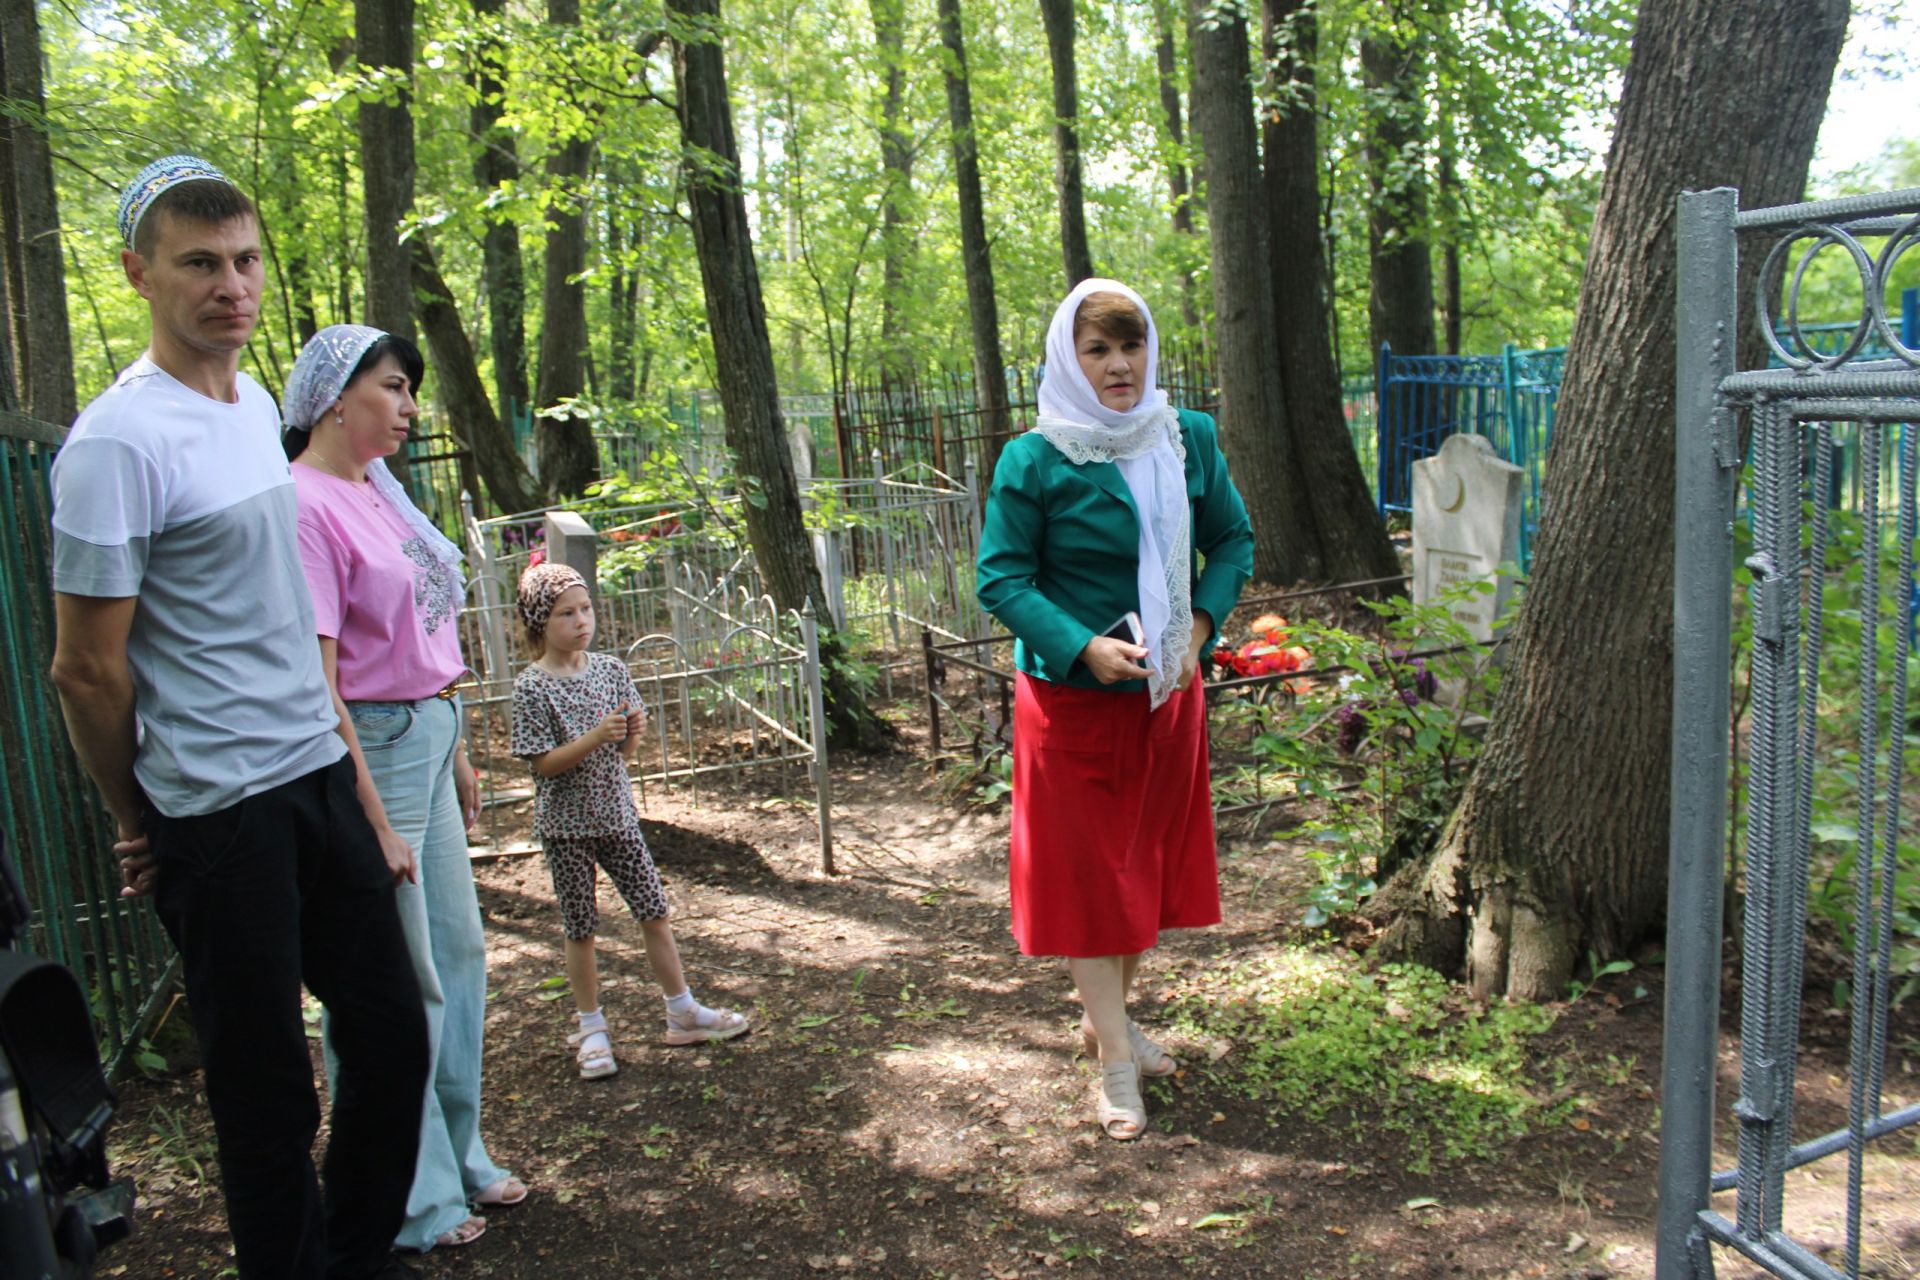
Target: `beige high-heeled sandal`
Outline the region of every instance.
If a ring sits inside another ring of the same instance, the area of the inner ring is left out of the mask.
[[[1097,1111],[1099,1122],[1107,1137],[1120,1141],[1131,1141],[1139,1138],[1144,1131],[1146,1123],[1144,1104],[1139,1087],[1139,1070],[1137,1062],[1128,1061],[1103,1065],[1100,1097]]]
[[[1128,1019],[1128,1036],[1134,1060],[1140,1067],[1142,1079],[1157,1079],[1173,1076],[1180,1068],[1180,1061],[1161,1045],[1146,1036],[1138,1024]],[[1099,1061],[1101,1056],[1097,1037],[1083,1018],[1081,1029],[1084,1052],[1089,1059]]]

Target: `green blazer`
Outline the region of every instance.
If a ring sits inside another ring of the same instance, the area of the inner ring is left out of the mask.
[[[1015,666],[1032,676],[1067,685],[1129,692],[1146,688],[1143,679],[1102,685],[1077,658],[1090,639],[1139,606],[1137,585],[1139,521],[1128,486],[1114,462],[1072,464],[1040,434],[1029,432],[1014,439],[999,457],[986,507],[977,564],[977,590],[980,603],[1016,636]],[[1253,537],[1246,509],[1229,476],[1212,418],[1199,412],[1180,410],[1187,490],[1192,509],[1192,606],[1210,614],[1216,625],[1227,618],[1252,570]]]

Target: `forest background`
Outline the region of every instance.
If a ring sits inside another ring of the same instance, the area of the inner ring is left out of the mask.
[[[410,105],[413,154],[400,238],[430,244],[498,416],[578,412],[655,421],[665,396],[717,385],[686,201],[667,12],[645,0],[420,0],[266,0],[55,2],[39,4],[47,125],[65,254],[75,393],[82,404],[139,352],[147,317],[121,276],[112,213],[120,185],[149,157],[181,150],[207,155],[259,199],[273,274],[268,308],[245,364],[266,387],[278,389],[305,334],[328,322],[380,321],[368,296],[367,198],[399,174],[373,174],[363,105]],[[1426,186],[1417,237],[1431,253],[1434,350],[1481,351],[1562,344],[1568,335],[1635,7],[1629,0],[1439,0],[1394,4],[1327,0],[1301,7],[1314,21],[1320,168],[1313,180],[1326,249],[1334,343],[1344,377],[1371,372],[1369,215],[1385,182]],[[736,0],[722,12],[732,106],[779,387],[784,394],[831,392],[852,380],[966,371],[972,363],[943,50],[932,0]],[[1188,116],[1190,16],[1169,0],[1072,5],[1079,149],[1091,266],[1143,290],[1169,343],[1202,347],[1212,322],[1204,169]],[[1034,364],[1052,304],[1064,290],[1052,70],[1042,6],[1022,0],[965,0],[962,14],[1002,347],[1010,366]],[[1920,125],[1872,162],[1826,177],[1826,190],[1920,184]],[[1364,47],[1386,38],[1408,51],[1408,87],[1385,84],[1361,65]],[[1411,91],[1414,128],[1383,158],[1378,124],[1383,102]],[[1270,115],[1291,89],[1264,66],[1255,13],[1255,103]],[[368,58],[369,27],[401,24],[405,57]],[[563,306],[584,312],[584,332],[571,343],[548,318]],[[1856,12],[1855,28],[1897,20],[1899,4]],[[1864,53],[1848,63],[1868,79],[1886,72]]]

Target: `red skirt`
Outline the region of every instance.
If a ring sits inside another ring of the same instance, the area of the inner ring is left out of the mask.
[[[1150,714],[1148,693],[1118,693],[1055,684],[1018,674],[1014,718],[1014,765],[1010,877],[1013,934],[1023,954],[1092,957],[1133,954],[1153,947],[1162,929],[1213,925],[1221,920],[1203,688],[1198,680]]]

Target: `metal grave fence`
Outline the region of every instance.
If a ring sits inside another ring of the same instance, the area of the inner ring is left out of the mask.
[[[1541,483],[1565,357],[1565,348],[1522,350],[1508,343],[1499,355],[1447,356],[1402,356],[1382,344],[1377,369],[1377,414],[1373,449],[1376,500],[1381,513],[1412,511],[1412,463],[1435,454],[1448,434],[1469,433],[1486,436],[1499,456],[1526,471],[1521,528],[1521,567],[1527,567],[1541,512]]]
[[[1920,239],[1920,189],[1742,212],[1731,189],[1681,195],[1678,226],[1675,623],[1672,804],[1657,1280],[1711,1280],[1718,1246],[1785,1280],[1833,1280],[1863,1273],[1863,1177],[1869,1144],[1920,1120],[1920,1106],[1887,1107],[1886,1074],[1893,938],[1912,861],[1902,800],[1913,636],[1907,622],[1917,525],[1915,436],[1902,426],[1920,419],[1920,352],[1897,338],[1885,302],[1896,264]],[[1849,808],[1853,864],[1847,1124],[1833,1133],[1802,1137],[1795,1126],[1816,797]],[[1753,551],[1746,563],[1751,628],[1747,822],[1733,852],[1744,872],[1738,1096],[1729,1107],[1735,1167],[1714,1173],[1723,893],[1728,864],[1733,523],[1744,433],[1751,433]],[[1811,343],[1789,322],[1782,337],[1767,282],[1786,280],[1784,312],[1791,320],[1810,260],[1826,249],[1855,264],[1863,291],[1860,317],[1838,347]],[[1786,1173],[1817,1159],[1845,1153],[1845,1240],[1822,1257],[1790,1212]],[[1764,243],[1754,313],[1780,367],[1736,372],[1741,235]],[[1843,424],[1856,432],[1861,472],[1858,563],[1835,539],[1832,441]],[[1893,358],[1862,359],[1867,339],[1878,338]]]
[[[32,913],[27,940],[29,950],[71,967],[87,991],[110,1072],[119,1069],[169,982],[174,955],[148,900],[122,899],[119,869],[111,851],[115,832],[94,787],[70,748],[58,700],[47,675],[54,643],[49,472],[65,430],[18,414],[0,413],[0,536],[8,550],[0,560],[0,826],[7,833],[6,855],[20,869]]]
[[[649,786],[681,787],[695,795],[718,775],[769,767],[803,773],[813,786],[823,869],[834,871],[819,632],[812,614],[783,613],[767,598],[663,554],[600,583],[596,649],[622,656],[651,715],[629,771],[644,803]],[[510,752],[512,681],[530,660],[521,643],[513,583],[491,568],[469,581],[467,606],[461,615],[462,637],[473,678],[462,688],[470,756],[481,783],[482,819],[470,841],[484,851],[513,852],[516,829],[501,809],[533,798],[532,768]]]
[[[597,584],[598,648],[624,656],[655,716],[632,772],[644,795],[648,784],[698,789],[713,774],[759,768],[804,769],[815,786],[824,863],[831,869],[831,826],[817,626],[832,625],[871,657],[890,697],[897,674],[918,672],[917,638],[924,627],[954,639],[983,634],[986,623],[973,594],[973,566],[979,540],[979,508],[970,467],[961,483],[922,464],[895,473],[807,482],[813,550],[835,618],[818,620],[775,609],[745,542],[737,498],[694,508],[581,504],[571,511],[586,522],[576,545],[563,546],[547,512],[466,521],[470,579],[462,621],[465,652],[475,677],[467,690],[471,753],[481,776],[485,813],[479,839],[505,849],[513,828],[501,809],[532,796],[531,770],[507,750],[512,682],[527,661],[517,618],[516,583],[534,551],[564,557]]]

